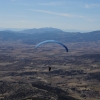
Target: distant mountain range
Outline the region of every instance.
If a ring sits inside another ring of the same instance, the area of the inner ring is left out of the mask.
[[[49,27],[45,28],[38,28],[40,29],[35,28],[31,29],[27,29],[20,32],[31,34],[36,33],[38,33],[51,32],[64,32],[62,30],[55,28],[50,28],[52,27],[48,28]]]
[[[21,31],[12,31],[10,30],[0,31],[0,41],[19,41],[19,40],[24,43],[31,44],[37,43],[44,40],[50,39],[57,40],[63,42],[86,42],[95,41],[99,41],[100,39],[100,30],[96,31],[88,32],[84,33],[76,32],[65,32],[59,29],[55,28],[40,28],[38,29],[34,28],[32,29],[28,29]]]

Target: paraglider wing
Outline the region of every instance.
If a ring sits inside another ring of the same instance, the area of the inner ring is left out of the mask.
[[[62,43],[58,41],[52,40],[45,40],[47,41],[40,42],[40,43],[36,45],[36,49],[37,48],[41,45],[47,43],[53,43],[51,42],[56,43],[57,43],[63,46],[66,50],[68,53],[68,48]]]

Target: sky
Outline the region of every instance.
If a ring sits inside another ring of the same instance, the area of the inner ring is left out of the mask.
[[[62,29],[66,30],[67,29],[82,30],[86,31],[87,30],[100,30],[100,0],[0,0],[0,28],[24,28],[22,29],[28,28],[26,29],[37,28],[50,27]]]

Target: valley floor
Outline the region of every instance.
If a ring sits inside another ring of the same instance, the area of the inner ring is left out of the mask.
[[[100,43],[98,42],[93,42],[87,43],[84,42],[80,43],[65,43],[65,45],[69,48],[69,52],[66,52],[64,48],[63,48],[58,45],[44,45],[37,49],[35,49],[35,45],[31,45],[21,44],[17,43],[15,46],[15,43],[1,43],[0,48],[0,100],[100,100]],[[51,67],[51,71],[49,72],[47,67]]]

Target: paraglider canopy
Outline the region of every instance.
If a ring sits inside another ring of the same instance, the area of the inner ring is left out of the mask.
[[[36,45],[36,49],[37,48],[41,45],[47,43],[57,43],[63,46],[66,50],[66,52],[68,52],[68,48],[62,43],[58,41],[54,40],[45,40],[47,41],[40,42],[40,43]]]

